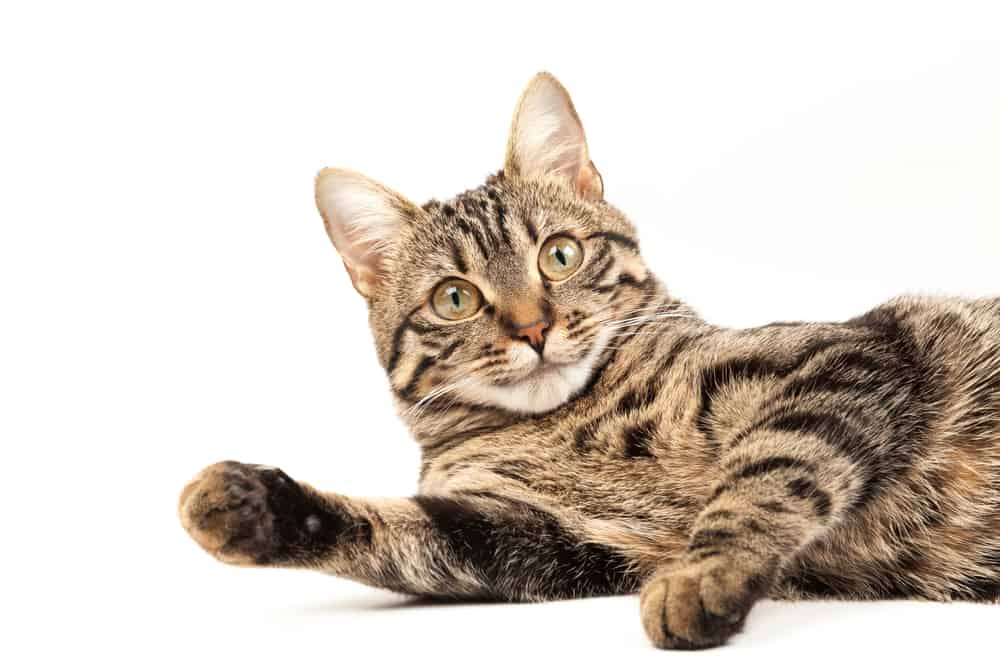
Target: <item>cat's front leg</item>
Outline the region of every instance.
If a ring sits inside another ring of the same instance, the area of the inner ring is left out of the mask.
[[[658,570],[644,585],[640,599],[643,624],[650,639],[660,648],[697,649],[720,645],[740,629],[753,604],[767,594],[784,565],[813,540],[832,528],[849,509],[862,482],[857,466],[841,454],[836,442],[836,429],[825,433],[815,424],[801,424],[802,428],[788,429],[787,424],[775,420],[774,429],[763,426],[731,443],[721,462],[722,476],[695,522],[687,549],[676,561]]]
[[[640,598],[642,620],[648,636],[657,647],[669,649],[702,649],[721,645],[731,636],[741,630],[746,616],[755,602],[765,595],[772,582],[778,557],[774,555],[713,549],[709,555],[701,557],[686,555],[677,562],[658,571],[644,586]]]
[[[225,461],[206,468],[183,491],[180,503],[181,522],[198,544],[218,559],[232,564],[305,567],[356,580],[369,585],[411,594],[451,598],[480,598],[504,600],[542,600],[633,592],[638,586],[631,562],[611,548],[590,542],[576,534],[572,519],[483,489],[441,496],[369,500],[324,493],[295,481],[277,469]]]

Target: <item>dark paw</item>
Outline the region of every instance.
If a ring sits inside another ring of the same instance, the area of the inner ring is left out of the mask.
[[[322,555],[322,551],[334,543],[342,525],[340,518],[315,492],[300,485],[276,468],[225,461],[207,467],[188,484],[181,494],[179,512],[182,524],[196,542],[212,555],[224,562],[241,565],[261,565],[295,561]]]
[[[759,574],[719,556],[688,565],[682,563],[675,567],[655,574],[644,586],[640,599],[642,622],[649,638],[658,648],[692,650],[719,646],[741,630],[746,617],[754,603],[768,591],[772,576]]]

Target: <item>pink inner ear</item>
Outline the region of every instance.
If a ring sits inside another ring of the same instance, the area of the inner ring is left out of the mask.
[[[594,200],[599,200],[603,199],[604,192],[603,179],[593,162],[589,161],[586,165],[582,167],[577,177],[577,191],[579,195],[587,199]]]
[[[350,277],[352,284],[359,293],[366,297],[370,297],[373,293],[379,281],[378,274],[365,266],[360,266],[352,267],[346,259],[342,261]]]
[[[593,200],[603,199],[603,184],[600,175],[590,161],[584,130],[568,93],[556,79],[549,74],[543,73],[535,77],[523,93],[515,114],[508,145],[507,167],[527,178],[555,178],[572,187],[579,196]]]
[[[350,248],[351,256],[341,251],[341,257],[344,265],[348,272],[355,289],[364,296],[369,297],[374,291],[382,280],[384,259],[377,249],[380,242],[374,241],[353,241]]]
[[[366,296],[370,296],[380,281],[385,262],[384,252],[393,242],[399,226],[416,214],[417,207],[393,191],[358,173],[340,169],[324,169],[316,179],[316,200],[331,240],[340,254],[356,289]]]

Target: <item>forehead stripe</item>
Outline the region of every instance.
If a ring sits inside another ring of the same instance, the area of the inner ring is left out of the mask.
[[[453,262],[457,270],[462,273],[468,273],[468,268],[467,263],[462,255],[461,250],[453,238],[450,241],[450,248]]]
[[[538,242],[538,233],[536,228],[530,219],[526,216],[521,216],[522,222],[533,244]]]
[[[468,236],[473,238],[480,250],[484,258],[488,259],[490,254],[489,249],[478,230],[473,228],[468,222],[459,218],[455,220],[455,221],[460,230]]]
[[[505,225],[506,208],[497,201],[495,210],[491,210],[489,201],[480,202],[476,200],[470,200],[467,204],[467,209],[473,218],[479,225],[486,236],[495,248],[503,244],[513,249],[512,243]]]
[[[499,231],[503,241],[509,248],[513,248],[512,240],[506,226],[506,209],[504,205],[498,202],[497,202],[495,207],[494,214]]]

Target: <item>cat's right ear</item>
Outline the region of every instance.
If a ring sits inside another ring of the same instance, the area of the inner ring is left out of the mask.
[[[340,169],[329,168],[321,171],[316,180],[316,202],[329,236],[340,255],[356,290],[367,298],[371,297],[387,270],[386,261],[401,226],[415,219],[420,209],[405,198],[386,187],[356,172]]]
[[[590,158],[584,130],[568,92],[554,76],[543,72],[535,76],[524,91],[517,105],[509,136],[504,170],[510,174],[516,174],[524,178],[551,179],[567,186],[586,199],[599,200],[603,198],[603,180]]]

